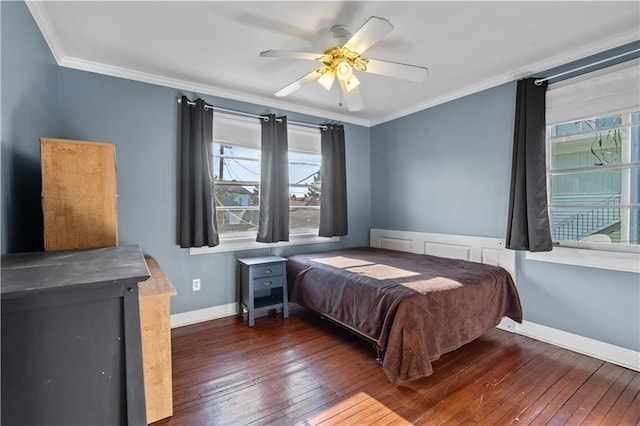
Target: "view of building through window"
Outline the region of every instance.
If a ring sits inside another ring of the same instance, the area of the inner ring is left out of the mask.
[[[260,179],[260,149],[227,143],[213,142],[213,165],[216,184],[216,202],[218,229],[220,233],[239,237],[256,235],[258,227]],[[289,149],[290,234],[316,231],[319,225],[320,187],[320,169],[321,157],[319,153],[303,152]]]
[[[549,126],[549,200],[553,239],[557,241],[581,241],[608,242],[624,244],[640,244],[640,197],[640,113],[634,112],[587,119]]]

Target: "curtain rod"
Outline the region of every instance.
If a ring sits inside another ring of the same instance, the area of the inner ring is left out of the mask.
[[[262,115],[254,114],[241,111],[223,108],[205,104],[205,110],[208,109],[216,111],[223,112],[254,118],[261,119],[266,118]],[[288,120],[288,123],[301,126],[321,129],[323,130],[327,130],[327,126],[290,120]],[[187,101],[188,105],[195,106],[196,103],[193,101]],[[181,103],[181,98],[179,98],[177,103]],[[278,122],[281,122],[281,119],[277,119]]]
[[[627,52],[611,57],[607,58],[585,65],[569,70],[541,79],[536,79],[534,82],[535,85],[539,86],[545,81],[553,79],[559,77],[597,65],[622,57],[635,53],[640,51],[640,48]]]

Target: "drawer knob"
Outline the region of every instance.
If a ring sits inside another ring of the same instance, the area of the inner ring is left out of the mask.
[[[272,271],[271,269],[266,269],[265,272],[265,274],[269,274],[273,272]]]
[[[271,286],[272,284],[272,282],[271,281],[267,281],[262,285],[269,287],[267,286]]]

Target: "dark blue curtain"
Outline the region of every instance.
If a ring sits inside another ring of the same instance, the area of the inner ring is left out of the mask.
[[[340,125],[327,125],[325,129],[321,129],[321,198],[319,236],[328,237],[348,235],[347,206],[346,169],[344,126]]]
[[[212,136],[213,112],[211,108],[206,108],[205,102],[200,99],[192,102],[184,96],[181,99],[180,142],[179,151],[180,155],[179,234],[179,243],[182,248],[208,246],[213,247],[219,244],[216,218],[214,178],[211,165],[212,157]]]
[[[514,139],[508,225],[506,243],[507,248],[517,250],[526,250],[534,252],[552,250],[552,241],[549,222],[547,198],[546,161],[546,149],[545,98],[547,87],[546,81],[539,85],[535,85],[535,77],[518,81],[517,86]]]
[[[273,113],[263,117],[261,121],[262,126],[260,196],[260,206],[258,232],[256,241],[268,243],[282,241],[289,241],[289,190],[287,117],[277,117]]]

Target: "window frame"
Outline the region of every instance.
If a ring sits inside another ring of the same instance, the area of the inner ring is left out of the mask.
[[[553,250],[548,252],[526,252],[526,259],[529,260],[603,269],[626,272],[640,273],[640,244],[605,243],[607,244],[582,241],[560,240],[553,239]],[[558,206],[552,205],[552,176],[568,173],[578,173],[611,169],[638,169],[640,163],[632,162],[611,166],[593,166],[570,169],[554,169],[552,161],[553,155],[553,145],[554,137],[551,131],[556,123],[546,126],[546,168],[549,223],[553,226],[551,211]],[[637,208],[636,204],[625,204],[619,203],[619,208]],[[629,127],[636,126],[640,123],[629,123]],[[583,207],[577,204],[571,207]],[[612,115],[605,113],[600,116]]]
[[[319,228],[300,228],[300,232],[290,232],[289,237],[290,241],[285,241],[274,243],[262,243],[256,241],[256,233],[249,231],[238,232],[234,237],[232,233],[220,234],[220,244],[215,247],[196,247],[190,248],[190,255],[236,251],[263,249],[311,244],[332,243],[340,241],[340,237],[318,237]],[[229,141],[230,145],[236,145],[248,147],[259,148],[261,129],[258,119],[246,117],[228,113],[216,112],[214,116],[214,130],[212,143]],[[290,151],[320,153],[320,135],[318,130],[317,139],[314,143],[309,136],[316,130],[294,124],[288,123],[288,134]],[[221,128],[220,132],[216,132],[216,128]],[[290,149],[293,144],[294,149]]]
[[[284,241],[273,243],[263,243],[255,241],[255,236],[252,238],[246,237],[221,239],[219,245],[215,247],[194,247],[190,248],[190,255],[197,255],[213,253],[229,252],[264,249],[278,248],[301,245],[333,243],[340,241],[340,237],[321,237],[316,234],[290,234],[290,241],[284,242]]]

